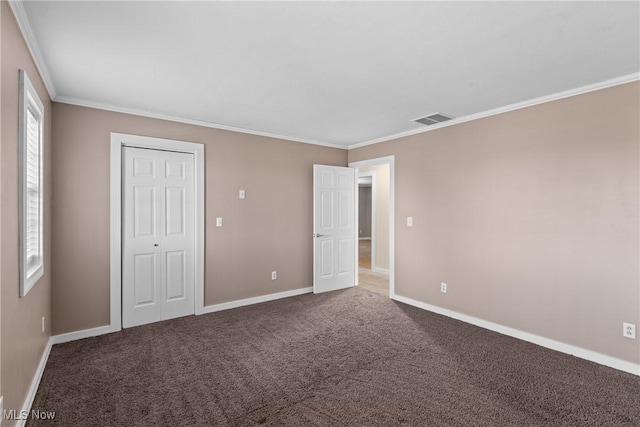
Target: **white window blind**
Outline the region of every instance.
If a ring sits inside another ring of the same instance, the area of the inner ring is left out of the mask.
[[[34,270],[41,264],[41,249],[40,244],[41,240],[40,231],[40,141],[40,124],[29,108],[27,111],[27,123],[26,154],[25,159],[26,169],[25,173],[26,189],[26,196],[25,211],[26,216],[25,227],[25,234],[27,269],[27,274],[32,274]]]
[[[21,207],[20,240],[21,244],[20,251],[21,270],[20,295],[24,296],[44,274],[43,231],[43,133],[44,108],[25,72],[21,69],[20,74],[20,162],[20,187]]]

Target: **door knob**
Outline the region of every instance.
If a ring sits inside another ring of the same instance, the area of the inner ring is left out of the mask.
[[[314,237],[322,237],[326,235],[320,234],[314,234]]]
[[[158,247],[160,245],[156,243],[155,242],[154,247]]]

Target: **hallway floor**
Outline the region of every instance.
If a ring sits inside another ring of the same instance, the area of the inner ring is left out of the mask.
[[[388,276],[376,273],[371,270],[371,240],[359,240],[359,256],[358,263],[359,267],[358,278],[358,287],[387,296],[389,296],[389,280]]]

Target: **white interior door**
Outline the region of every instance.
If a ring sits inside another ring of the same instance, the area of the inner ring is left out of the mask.
[[[123,186],[122,311],[123,327],[130,327],[157,321],[194,314],[194,264],[195,260],[194,209],[194,160],[192,154],[137,148],[123,147]]]
[[[313,285],[314,293],[323,292],[355,286],[355,252],[356,248],[355,194],[356,183],[355,178],[355,169],[351,168],[320,165],[314,165],[314,278]]]

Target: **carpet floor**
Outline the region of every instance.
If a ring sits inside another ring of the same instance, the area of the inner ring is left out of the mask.
[[[57,412],[54,421],[28,420],[28,427],[52,425],[77,426],[247,426],[259,425],[324,426],[636,426],[640,425],[640,378],[387,299],[381,295],[357,288],[317,295],[310,294],[206,315],[188,317],[127,329],[120,332],[53,346],[32,409]]]

